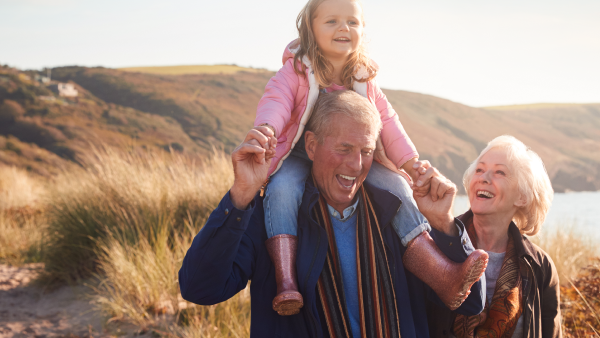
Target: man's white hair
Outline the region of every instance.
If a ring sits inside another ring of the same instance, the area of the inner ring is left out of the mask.
[[[350,90],[339,90],[329,93],[320,95],[316,103],[311,116],[306,127],[307,131],[312,131],[315,135],[319,143],[323,144],[325,137],[331,133],[332,127],[338,119],[351,119],[364,125],[373,127],[378,135],[382,128],[382,124],[381,117],[375,106],[367,99],[355,92]]]
[[[489,142],[487,146],[465,172],[463,179],[463,185],[469,195],[469,186],[475,172],[476,167],[483,155],[493,148],[500,148],[506,151],[508,162],[508,166],[515,175],[517,179],[519,192],[526,198],[526,206],[518,208],[513,220],[519,229],[521,233],[532,236],[539,232],[551,205],[553,197],[553,189],[548,175],[542,160],[535,152],[513,136],[503,135],[496,138]]]

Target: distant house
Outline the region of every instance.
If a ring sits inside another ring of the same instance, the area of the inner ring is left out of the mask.
[[[74,85],[70,83],[60,83],[56,84],[53,84],[47,87],[62,97],[77,97],[78,95],[78,91],[76,90]]]
[[[50,79],[49,77],[37,74],[35,74],[34,79],[35,80],[41,83],[46,84],[50,83]]]

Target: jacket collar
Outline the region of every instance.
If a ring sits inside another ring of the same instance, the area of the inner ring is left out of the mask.
[[[535,253],[537,250],[528,238],[521,234],[520,231],[514,222],[511,221],[508,231],[510,236],[512,236],[517,253],[520,258],[527,256],[541,268],[541,263],[538,257]],[[466,225],[473,217],[474,215],[470,208],[467,212],[457,217],[460,220]]]
[[[365,181],[363,185],[372,202],[380,223],[384,228],[390,225],[393,218],[403,202],[395,195],[388,191],[377,188]],[[319,196],[319,192],[313,181],[311,173],[306,181],[305,188],[301,209],[306,215],[312,215],[313,206],[318,202]]]

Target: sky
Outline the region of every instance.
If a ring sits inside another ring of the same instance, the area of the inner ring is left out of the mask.
[[[546,102],[569,103],[600,103],[600,0],[513,0],[493,1],[471,0],[363,0],[369,55],[381,66],[377,80],[382,88],[406,90],[434,95],[472,106],[488,106]],[[295,20],[305,1],[287,0],[219,0],[175,0],[167,1],[145,0],[0,0],[0,63],[23,69],[34,69],[70,65],[111,67],[213,64],[234,64],[277,71],[281,66],[281,57],[284,47],[297,36]]]

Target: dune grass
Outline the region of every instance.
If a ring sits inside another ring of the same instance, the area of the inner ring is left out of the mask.
[[[56,179],[56,183],[50,195],[48,241],[45,258],[47,277],[57,280],[75,280],[88,277],[97,270],[98,248],[109,235],[133,246],[145,239],[152,245],[165,233],[171,239],[184,229],[185,221],[191,220],[192,224],[201,224],[208,213],[213,209],[232,182],[231,168],[224,154],[218,153],[204,161],[195,160],[178,154],[159,151],[137,152],[120,151],[110,148],[96,149],[83,159],[84,170],[75,174],[67,173]]]
[[[43,234],[45,230],[46,220],[43,210],[44,206],[43,200],[46,191],[43,183],[25,171],[14,167],[0,167],[0,262],[16,265],[24,263],[39,262],[43,251]]]

